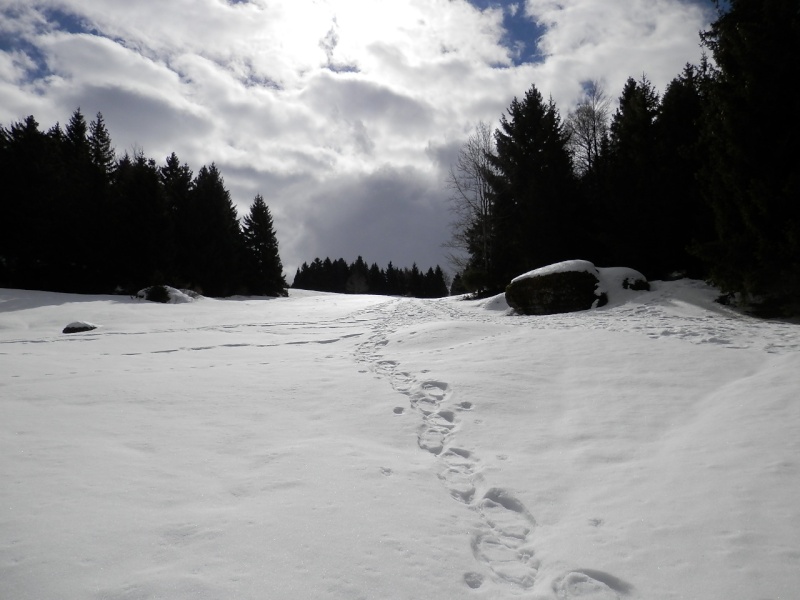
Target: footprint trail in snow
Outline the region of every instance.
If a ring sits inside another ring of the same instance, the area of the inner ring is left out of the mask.
[[[398,362],[386,358],[381,352],[388,343],[388,335],[401,326],[417,319],[452,318],[452,314],[434,312],[429,305],[403,300],[394,300],[373,309],[376,313],[375,326],[368,339],[357,347],[356,357],[380,376],[385,377],[396,391],[407,397],[409,407],[397,406],[393,411],[395,415],[417,415],[419,419],[417,442],[421,449],[434,455],[439,463],[438,477],[451,497],[476,513],[478,526],[473,529],[470,542],[477,568],[462,575],[464,583],[470,589],[485,589],[488,585],[500,586],[513,595],[530,591],[535,584],[539,566],[533,543],[533,535],[536,523],[532,514],[509,490],[484,483],[480,460],[475,453],[454,443],[460,424],[460,415],[475,408],[471,401],[454,402],[452,389],[447,382],[418,376],[402,370]],[[573,572],[562,577],[553,591],[557,598],[600,598],[607,600],[619,597],[611,588],[583,573]]]

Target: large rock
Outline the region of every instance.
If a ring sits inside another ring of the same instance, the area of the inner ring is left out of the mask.
[[[602,306],[608,303],[609,298],[608,294],[619,289],[634,290],[646,290],[650,287],[642,274],[631,269],[623,268],[599,269],[590,262],[582,260],[573,260],[554,264],[529,272],[514,279],[508,286],[505,294],[507,303],[518,312],[529,315],[541,315],[581,311]]]
[[[67,334],[76,333],[90,331],[96,329],[97,325],[83,321],[76,321],[67,325],[61,332]]]

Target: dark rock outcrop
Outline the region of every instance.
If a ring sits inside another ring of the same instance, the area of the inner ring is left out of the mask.
[[[62,331],[62,333],[67,334],[84,332],[93,330],[97,328],[97,325],[85,322],[79,321],[77,322],[73,322],[66,326]]]
[[[580,311],[607,304],[607,294],[597,292],[599,281],[597,276],[587,271],[565,271],[514,280],[506,289],[506,299],[509,305],[517,311],[527,315],[542,315]]]

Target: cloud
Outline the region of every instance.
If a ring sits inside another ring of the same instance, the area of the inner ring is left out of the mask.
[[[699,60],[698,33],[711,20],[707,2],[680,0],[534,0],[506,2],[491,0],[255,0],[234,2],[222,0],[3,0],[0,4],[0,123],[7,124],[33,113],[44,128],[67,119],[77,106],[90,118],[102,111],[118,152],[139,148],[159,162],[173,151],[196,172],[203,164],[217,163],[242,214],[256,193],[262,193],[272,210],[285,264],[295,266],[318,256],[356,258],[399,265],[446,266],[441,243],[449,236],[445,181],[450,162],[478,120],[496,124],[514,96],[522,96],[533,83],[566,114],[587,79],[604,79],[609,96],[617,96],[627,76],[646,75],[662,90],[687,62]]]

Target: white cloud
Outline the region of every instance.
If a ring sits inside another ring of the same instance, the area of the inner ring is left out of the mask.
[[[447,160],[479,119],[495,124],[514,96],[522,96],[533,82],[545,96],[552,94],[564,115],[579,95],[581,80],[602,78],[612,98],[620,92],[625,78],[646,73],[661,90],[689,62],[699,58],[697,33],[710,17],[699,5],[680,0],[632,1],[566,0],[517,2],[482,10],[463,0],[255,0],[233,4],[220,0],[42,0],[0,0],[0,32],[13,46],[0,54],[0,123],[7,124],[33,113],[44,128],[67,118],[78,105],[89,118],[101,111],[119,152],[137,147],[160,162],[173,150],[195,170],[216,161],[242,213],[258,192],[265,196],[274,215],[285,265],[296,265],[322,254],[396,263],[415,260],[422,266],[445,263],[441,242],[448,236],[444,180]],[[503,27],[505,18],[523,19],[523,14],[547,27],[539,48],[547,56],[541,64],[514,64],[514,49]],[[71,15],[82,31],[70,34],[46,16]]]

